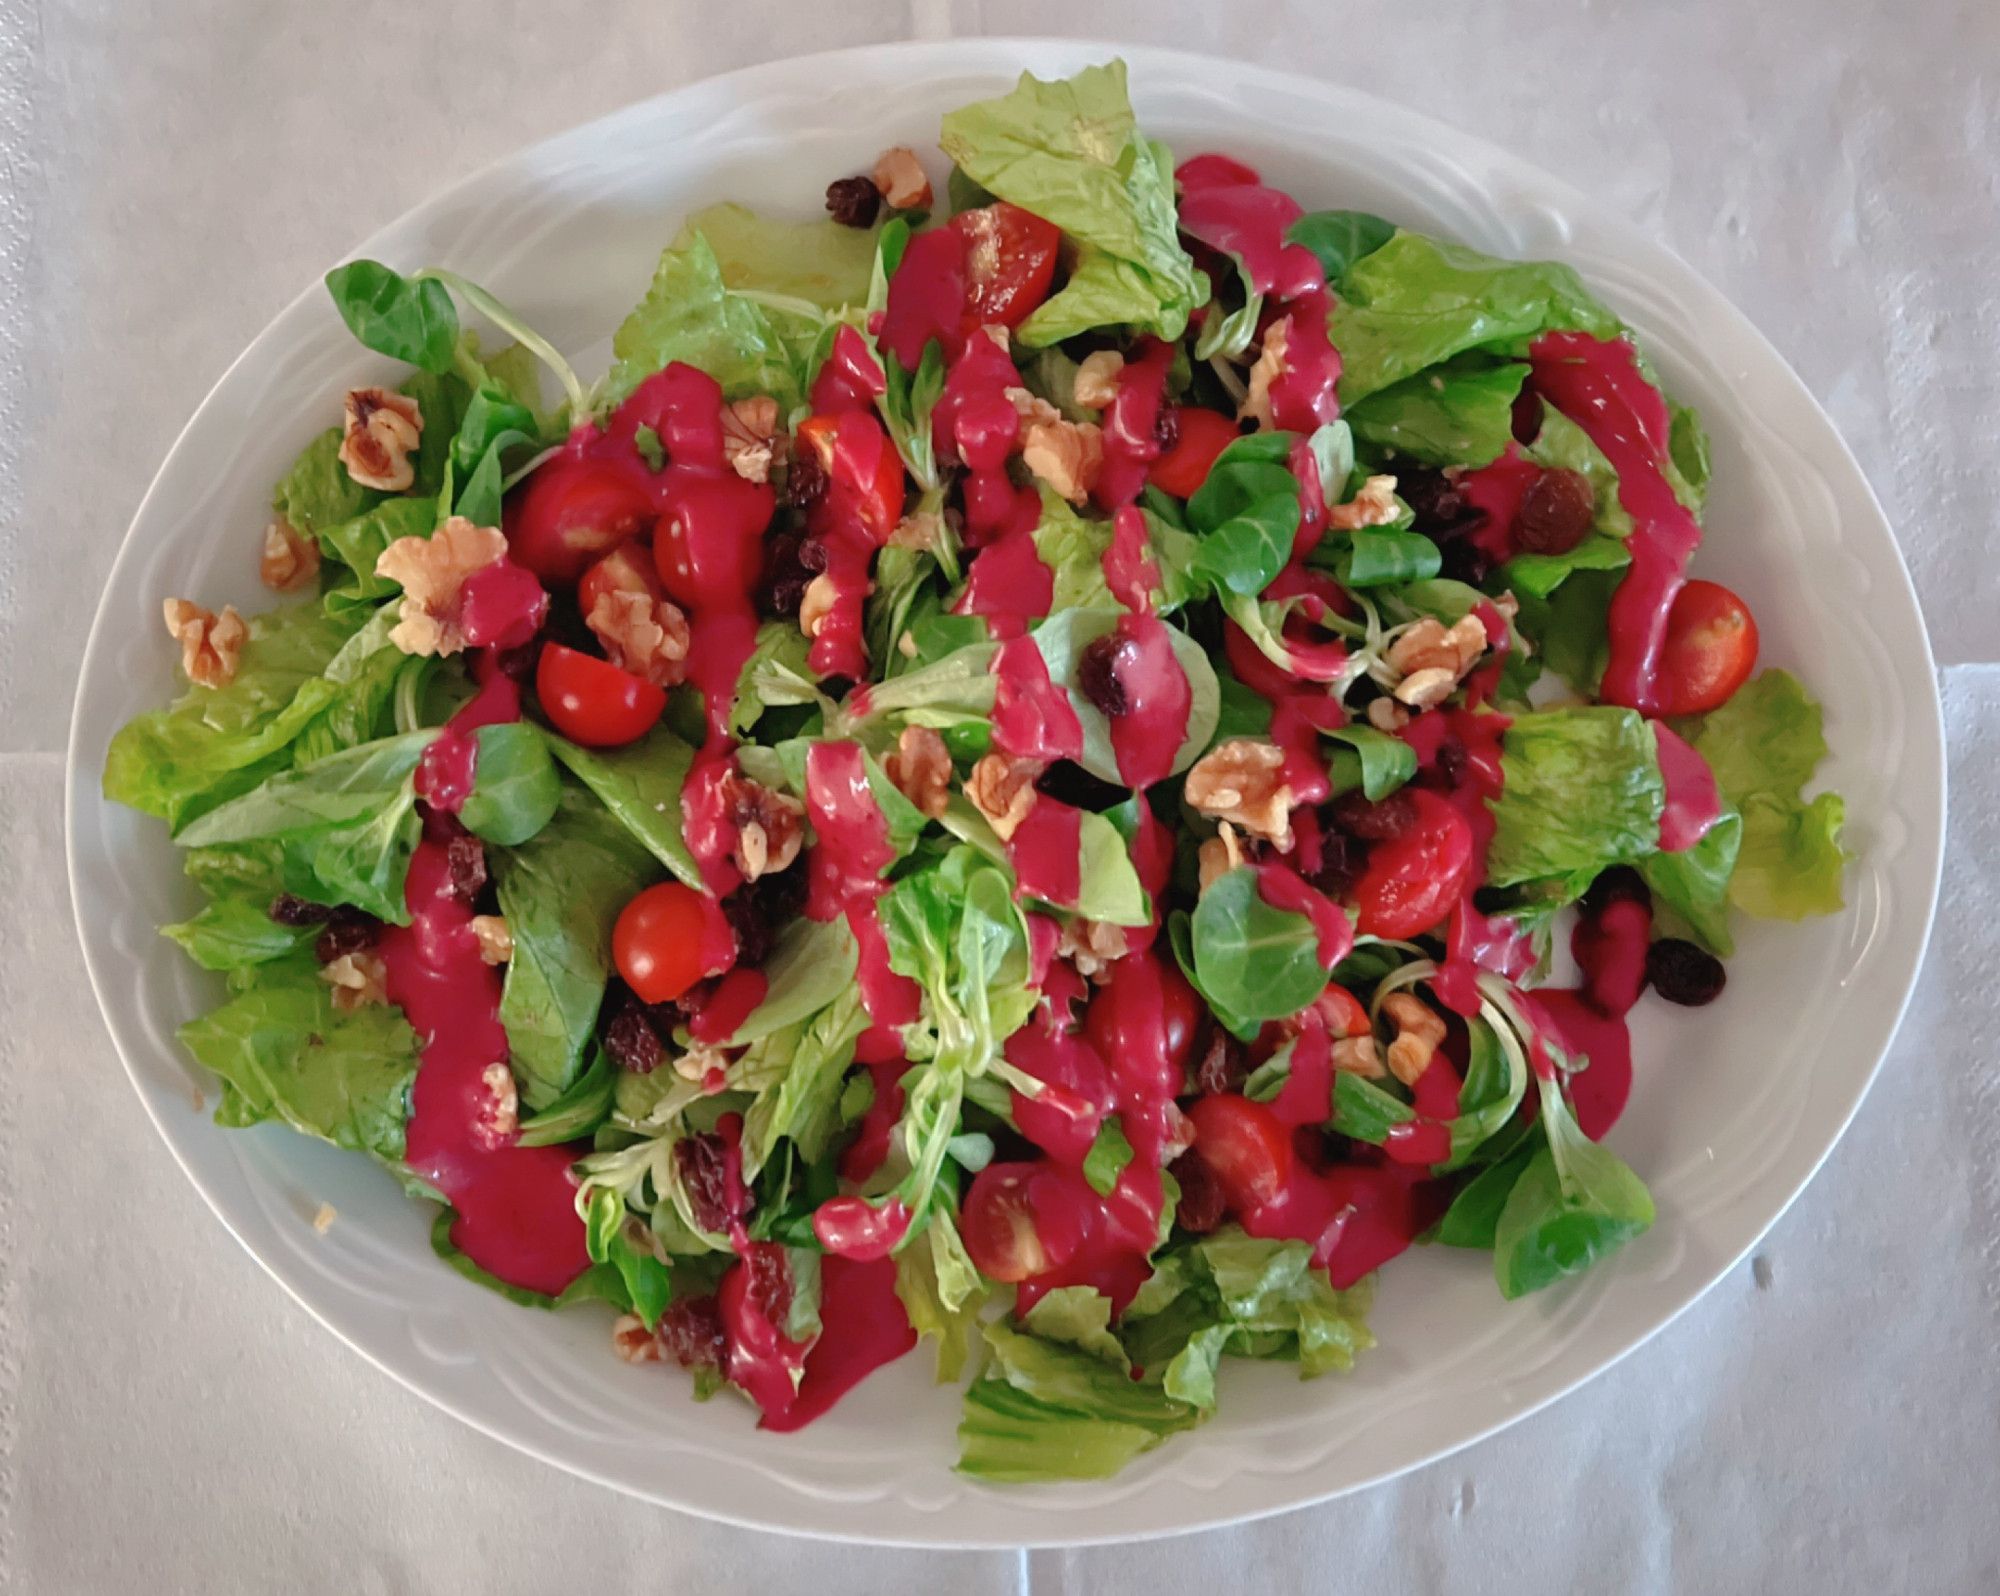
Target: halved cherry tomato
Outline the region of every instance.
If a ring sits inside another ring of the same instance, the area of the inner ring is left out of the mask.
[[[1397,939],[1416,936],[1442,921],[1464,893],[1473,863],[1473,839],[1467,822],[1447,800],[1424,789],[1407,790],[1416,815],[1404,832],[1372,847],[1365,870],[1353,893],[1359,913],[1356,930],[1363,935]]]
[[[598,560],[583,575],[578,586],[577,602],[579,610],[587,620],[600,598],[608,594],[643,594],[656,600],[662,593],[651,551],[642,543],[634,541],[620,546]]]
[[[1312,1005],[1327,1026],[1328,1035],[1336,1040],[1369,1034],[1372,1028],[1366,1009],[1352,993],[1340,985],[1329,984]]]
[[[1754,618],[1742,599],[1724,586],[1703,580],[1691,580],[1682,587],[1669,612],[1666,635],[1658,663],[1659,712],[1668,715],[1690,715],[1714,710],[1731,697],[1755,669],[1760,640]]]
[[[1094,995],[1084,1020],[1084,1037],[1117,1078],[1169,1096],[1178,1095],[1191,1060],[1203,1009],[1199,998],[1173,961],[1150,953],[1116,961],[1110,966],[1109,977]],[[1164,1079],[1149,1079],[1152,1070],[1164,1070]]]
[[[657,514],[651,499],[630,475],[607,463],[557,458],[536,469],[520,493],[509,498],[503,519],[513,558],[548,583],[564,585],[575,582],[592,560],[648,529]]]
[[[798,440],[812,448],[827,479],[827,491],[813,511],[816,522],[854,518],[874,543],[883,544],[901,519],[905,499],[904,464],[887,434],[873,416],[860,410],[808,417],[798,428]]]
[[[1058,227],[1010,203],[999,202],[987,207],[960,213],[948,224],[965,240],[965,310],[962,329],[968,337],[987,324],[1015,328],[1046,298],[1053,276],[1061,236]]]
[[[1171,496],[1184,499],[1192,496],[1204,483],[1217,456],[1241,435],[1235,421],[1217,411],[1188,407],[1178,411],[1178,434],[1175,444],[1153,461],[1148,474],[1149,482]]]
[[[613,958],[618,972],[644,1003],[669,1002],[687,992],[702,976],[701,941],[705,924],[701,896],[680,882],[663,882],[643,890],[628,902],[615,923],[612,941]]]
[[[768,485],[752,483],[732,474],[711,478],[694,478],[681,483],[675,491],[671,514],[655,534],[653,551],[658,575],[669,596],[689,610],[723,610],[747,606],[762,573],[765,553],[763,535],[775,511],[775,494]]]
[[[613,747],[631,743],[649,731],[663,713],[667,697],[665,690],[606,661],[565,646],[551,642],[543,647],[537,666],[536,689],[543,710],[557,730],[574,741],[592,747]]]
[[[1290,1176],[1293,1158],[1290,1133],[1268,1106],[1234,1094],[1202,1096],[1187,1111],[1195,1132],[1194,1150],[1215,1177],[1231,1207],[1239,1211],[1257,1208],[1277,1198]]]
[[[1073,1258],[1085,1241],[1095,1200],[1081,1176],[1061,1166],[1043,1163],[991,1163],[976,1176],[962,1203],[960,1227],[969,1255],[982,1274],[995,1281],[1017,1283],[1056,1269]]]

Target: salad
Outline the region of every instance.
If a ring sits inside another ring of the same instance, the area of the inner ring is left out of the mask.
[[[1654,1221],[1644,1181],[1604,1144],[1633,1080],[1626,1015],[1647,989],[1679,1005],[1719,996],[1736,913],[1791,919],[1841,906],[1841,799],[1805,793],[1824,750],[1819,707],[1784,670],[1757,670],[1758,627],[1738,595],[1690,574],[1710,465],[1700,421],[1667,397],[1620,322],[1565,265],[1497,260],[1354,210],[1311,211],[1224,153],[1176,157],[1137,128],[1117,61],[948,115],[939,184],[907,148],[829,186],[825,219],[781,221],[726,204],[687,219],[593,384],[476,283],[355,260],[326,279],[345,324],[400,369],[351,392],[276,487],[260,572],[288,602],[256,617],[166,601],[189,690],[114,739],[104,792],[168,823],[202,907],[166,931],[227,993],[179,1036],[221,1086],[220,1124],[282,1123],[372,1157],[436,1207],[435,1250],[471,1279],[540,1308],[609,1303],[616,1351],[750,1401],[767,1430],[797,1429],[921,1339],[964,1392],[960,1468],[1001,1481],[1103,1476],[1214,1412],[1225,1354],[1343,1370],[1367,1350],[1375,1275],[1415,1243],[1489,1253],[1500,1304],[1592,1267]]]

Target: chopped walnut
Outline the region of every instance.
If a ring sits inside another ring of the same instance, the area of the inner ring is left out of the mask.
[[[374,574],[398,582],[403,590],[399,621],[390,634],[390,640],[405,654],[447,656],[460,652],[467,644],[459,619],[460,592],[467,577],[505,558],[509,544],[498,528],[477,526],[465,518],[453,515],[428,538],[409,536],[396,539],[378,557]]]
[[[672,1067],[681,1078],[694,1083],[701,1083],[714,1071],[724,1070],[729,1062],[728,1056],[720,1047],[706,1044],[694,1044],[687,1051],[674,1059]]]
[[[1095,484],[1103,462],[1102,430],[1093,422],[1075,423],[1059,420],[1032,422],[1027,428],[1021,457],[1028,470],[1071,503],[1082,504]]]
[[[1249,372],[1247,394],[1239,407],[1238,419],[1255,421],[1259,426],[1267,429],[1274,426],[1270,397],[1271,386],[1286,370],[1285,354],[1290,330],[1290,317],[1282,317],[1265,329],[1259,357]]]
[[[332,1205],[322,1202],[318,1207],[312,1220],[312,1227],[316,1234],[324,1235],[329,1232],[337,1217],[337,1211]]]
[[[1370,1079],[1381,1079],[1386,1072],[1376,1037],[1370,1035],[1337,1039],[1331,1043],[1331,1060],[1334,1070],[1353,1074]]]
[[[590,630],[600,640],[611,663],[660,687],[672,686],[684,679],[690,639],[689,626],[682,611],[670,601],[645,591],[606,589],[600,593],[585,620]]]
[[[1377,729],[1389,733],[1397,732],[1409,724],[1411,717],[1407,709],[1392,698],[1383,697],[1372,700],[1368,705],[1366,714],[1370,724]]]
[[[265,529],[259,567],[260,580],[266,587],[278,592],[293,592],[309,584],[318,573],[321,557],[317,541],[304,535],[281,518],[272,521]]]
[[[893,547],[929,551],[938,548],[944,520],[937,512],[919,510],[903,516],[889,536],[888,546]]]
[[[1505,620],[1512,622],[1518,617],[1520,608],[1518,600],[1510,591],[1506,591],[1491,600],[1495,609]]]
[[[783,435],[777,401],[769,396],[759,395],[736,401],[724,409],[721,418],[724,459],[737,475],[754,483],[767,483],[774,459],[782,452]]]
[[[353,1012],[365,1006],[387,1003],[387,965],[379,954],[368,948],[344,954],[321,967],[320,977],[333,988],[332,999],[335,1008],[342,1012]]]
[[[1401,634],[1388,650],[1384,659],[1404,677],[1394,690],[1395,699],[1416,709],[1430,708],[1446,699],[1487,649],[1486,631],[1478,616],[1469,613],[1448,629],[1432,617],[1422,617]]]
[[[876,163],[872,175],[876,187],[887,204],[897,210],[928,210],[933,197],[929,179],[914,152],[910,148],[898,146],[884,151]]]
[[[1075,404],[1081,408],[1100,410],[1110,406],[1118,391],[1118,377],[1125,363],[1123,355],[1114,350],[1093,352],[1079,366],[1074,382],[1073,395]]]
[[[402,492],[414,482],[414,466],[408,455],[418,447],[424,424],[418,400],[377,387],[349,390],[344,401],[344,438],[337,457],[357,484],[387,492]]]
[[[481,959],[486,965],[495,966],[510,962],[513,952],[513,940],[506,919],[499,915],[474,915],[470,922],[470,928],[478,943]]]
[[[1396,520],[1401,513],[1395,496],[1397,478],[1392,475],[1372,475],[1366,479],[1354,498],[1346,503],[1329,506],[1327,512],[1327,525],[1330,530],[1351,531],[1370,526],[1384,525]]]
[[[1420,669],[1404,677],[1394,690],[1394,695],[1397,700],[1413,709],[1422,710],[1434,707],[1443,702],[1457,686],[1457,677],[1451,670],[1440,667]]]
[[[646,1328],[644,1321],[637,1314],[627,1313],[616,1318],[612,1330],[612,1338],[615,1351],[622,1360],[635,1365],[659,1361],[662,1355],[658,1337]]]
[[[495,1061],[484,1068],[480,1078],[487,1097],[476,1109],[473,1130],[474,1143],[490,1151],[509,1144],[517,1135],[519,1128],[519,1100],[515,1081],[510,1067],[505,1061]]]
[[[804,841],[804,805],[787,794],[776,792],[736,772],[723,778],[721,795],[727,816],[736,833],[730,856],[746,882],[788,868],[797,858]]]
[[[1390,1071],[1404,1086],[1413,1087],[1426,1070],[1446,1035],[1446,1022],[1418,997],[1408,992],[1395,992],[1382,1001],[1382,1012],[1396,1026],[1398,1034],[1387,1048],[1387,1060]]]
[[[1245,864],[1247,856],[1236,828],[1227,821],[1219,823],[1217,837],[1203,841],[1198,850],[1199,889],[1205,892],[1218,878]]]
[[[1290,850],[1292,839],[1290,816],[1294,796],[1284,775],[1285,752],[1273,743],[1252,738],[1232,738],[1213,747],[1188,771],[1184,791],[1187,802],[1200,813],[1218,820],[1227,820],[1253,836],[1271,842],[1281,853]]]
[[[1004,389],[1004,395],[1012,404],[1021,422],[1020,435],[1024,442],[1030,428],[1035,424],[1060,422],[1063,418],[1060,410],[1048,401],[1035,395],[1025,387],[1016,386]]]
[[[950,753],[939,733],[927,727],[907,726],[900,733],[896,749],[884,758],[884,769],[891,783],[927,818],[936,819],[943,815],[947,806],[952,768]]]
[[[1111,965],[1131,950],[1125,927],[1074,917],[1063,925],[1056,950],[1057,956],[1068,959],[1079,974],[1088,980],[1100,984],[1109,979]]]
[[[241,650],[248,636],[248,626],[233,606],[225,606],[220,616],[185,599],[168,598],[162,609],[168,631],[181,645],[183,671],[193,684],[216,689],[230,684],[237,671]]]
[[[823,572],[812,578],[806,587],[800,604],[799,623],[801,631],[809,638],[817,637],[839,602],[840,592],[839,586],[830,575]]]
[[[965,796],[988,821],[1002,842],[1010,840],[1035,803],[1038,796],[1034,784],[1042,769],[1036,761],[989,753],[973,766],[965,782]]]

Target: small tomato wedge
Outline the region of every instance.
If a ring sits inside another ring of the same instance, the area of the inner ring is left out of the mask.
[[[813,512],[815,525],[835,528],[842,519],[856,521],[873,543],[884,544],[902,517],[905,495],[904,464],[885,431],[872,415],[857,410],[809,417],[797,428],[800,443],[812,448],[829,485]]]
[[[1192,496],[1205,481],[1217,456],[1241,435],[1234,420],[1213,410],[1188,407],[1178,411],[1178,431],[1174,445],[1152,462],[1147,481],[1173,497],[1184,499]]]
[[[1465,819],[1444,798],[1425,790],[1411,790],[1408,795],[1415,811],[1412,823],[1397,836],[1372,847],[1364,873],[1354,889],[1358,934],[1402,940],[1423,933],[1444,919],[1463,894],[1473,865],[1473,837]]]
[[[656,516],[655,506],[631,475],[602,463],[560,458],[546,462],[530,476],[518,494],[510,495],[503,518],[513,558],[547,583],[564,586],[576,582],[591,562],[648,529]]]
[[[986,207],[961,213],[948,224],[965,240],[965,309],[962,331],[969,336],[988,324],[1015,328],[1046,298],[1053,276],[1061,237],[1058,227],[1006,201]]]
[[[1690,715],[1711,711],[1730,699],[1754,671],[1759,649],[1759,632],[1748,606],[1732,590],[1712,582],[1692,579],[1682,587],[1672,606],[1657,669],[1658,711],[1666,715]]]
[[[1258,1208],[1278,1197],[1290,1175],[1293,1157],[1290,1133],[1269,1107],[1238,1095],[1216,1095],[1200,1098],[1187,1111],[1195,1132],[1194,1150],[1215,1178],[1231,1208],[1242,1211]]]
[[[638,893],[620,913],[613,930],[613,960],[620,975],[644,1003],[662,1003],[686,993],[702,976],[701,943],[705,921],[702,900],[694,890],[678,882],[663,882]]]
[[[614,747],[634,742],[652,728],[664,710],[667,698],[665,690],[608,662],[560,644],[550,643],[542,649],[536,671],[536,689],[543,710],[556,730],[573,741],[591,747]]]
[[[1094,1197],[1080,1175],[1060,1166],[1041,1163],[991,1163],[976,1176],[963,1201],[959,1224],[972,1263],[990,1280],[1017,1284],[1057,1268],[1075,1256],[1085,1240]]]

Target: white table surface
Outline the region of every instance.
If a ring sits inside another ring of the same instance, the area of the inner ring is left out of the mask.
[[[0,0],[0,817],[0,1587],[27,1592],[715,1591],[903,1592],[1308,1590],[1989,1591],[2000,1587],[2000,1153],[2000,1018],[1992,994],[2000,950],[2000,449],[2000,295],[2000,13],[1989,0],[1480,3],[1099,3],[982,0],[781,4],[768,0],[446,0],[273,5],[261,0]],[[771,56],[915,35],[1075,32],[1202,48],[1359,84],[1502,142],[1635,218],[1689,257],[1766,330],[1841,424],[1901,531],[1942,667],[1953,767],[1945,901],[1913,1012],[1868,1104],[1817,1180],[1746,1265],[1652,1344],[1551,1411],[1394,1485],[1246,1529],[1095,1553],[935,1555],[833,1548],[704,1524],[576,1482],[457,1425],[338,1347],[222,1232],[152,1135],[97,1020],[70,926],[59,815],[72,674],[101,577],[157,461],[211,381],[278,308],[360,237],[436,188],[521,144],[688,79]]]

